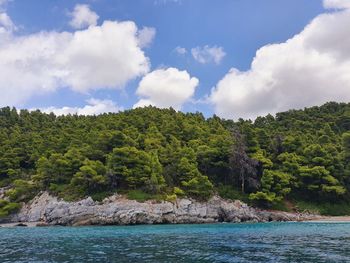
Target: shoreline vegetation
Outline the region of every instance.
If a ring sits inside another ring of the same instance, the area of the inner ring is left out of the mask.
[[[240,119],[236,121],[222,119],[216,116],[207,119],[200,113],[184,113],[169,109],[160,109],[153,107],[138,108],[117,113],[108,113],[95,116],[80,116],[76,115],[58,116],[37,111],[19,110],[7,107],[0,109],[0,221],[20,214],[39,193],[47,193],[49,200],[55,199],[62,206],[88,199],[95,206],[118,193],[136,204],[148,204],[153,200],[166,206],[172,216],[170,222],[176,222],[177,208],[170,208],[180,200],[188,200],[197,206],[210,203],[213,198],[220,198],[220,206],[231,205],[230,200],[241,200],[253,211],[274,211],[292,212],[338,216],[350,214],[350,104],[330,102],[321,106],[283,112],[258,118],[254,121]],[[219,220],[236,221],[227,214],[210,217]],[[239,221],[254,220],[254,216],[249,217]],[[162,216],[159,220],[166,222],[170,219]]]

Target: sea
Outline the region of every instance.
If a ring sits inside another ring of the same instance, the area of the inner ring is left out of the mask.
[[[251,223],[233,224],[229,223],[192,225],[155,225],[121,226],[62,227],[40,227],[32,228],[20,227],[10,228],[0,227],[0,263],[15,262],[27,263],[36,262],[121,262],[211,262],[344,262],[350,262],[350,223],[317,223],[309,222],[297,223],[289,222],[287,223]]]

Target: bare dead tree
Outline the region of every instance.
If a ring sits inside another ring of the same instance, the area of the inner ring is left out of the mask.
[[[245,183],[250,181],[254,181],[257,175],[257,171],[258,161],[253,159],[249,157],[247,153],[247,149],[244,137],[239,130],[236,128],[232,130],[232,138],[234,142],[232,146],[231,153],[229,161],[230,167],[232,174],[239,173],[239,180],[241,183],[241,189],[242,193],[245,193]]]

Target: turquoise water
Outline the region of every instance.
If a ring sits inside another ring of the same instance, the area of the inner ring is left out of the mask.
[[[346,223],[269,223],[259,224],[224,224],[202,225],[171,225],[112,227],[78,227],[74,228],[66,227],[36,228],[0,228],[0,263],[13,262],[107,262],[350,262],[350,224]]]

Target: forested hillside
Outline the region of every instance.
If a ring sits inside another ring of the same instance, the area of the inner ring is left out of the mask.
[[[69,200],[90,196],[98,200],[116,192],[127,194],[130,198],[143,199],[149,198],[173,200],[180,196],[187,196],[205,200],[216,192],[227,198],[241,198],[256,205],[266,207],[284,207],[285,199],[293,202],[321,204],[340,204],[343,209],[350,199],[350,104],[328,103],[320,107],[314,107],[303,110],[295,110],[257,118],[255,122],[243,120],[235,122],[214,117],[207,119],[200,113],[183,113],[170,109],[159,109],[151,107],[125,111],[117,114],[105,114],[97,116],[58,116],[24,110],[19,111],[7,107],[0,110],[0,187],[6,189],[3,199],[0,199],[0,217],[18,209],[20,202],[29,200],[42,189]]]

